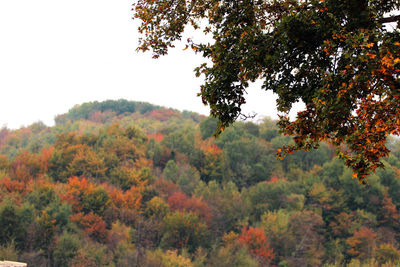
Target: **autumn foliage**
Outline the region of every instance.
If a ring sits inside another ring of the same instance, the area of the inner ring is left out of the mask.
[[[168,204],[172,212],[173,211],[177,211],[175,210],[190,212],[197,214],[201,219],[208,223],[211,223],[212,216],[211,211],[207,203],[201,199],[199,198],[194,197],[190,198],[185,195],[184,193],[180,192],[174,192],[168,199]]]
[[[250,227],[248,228],[244,227],[246,228],[243,228],[240,236],[239,237],[239,241],[243,244],[248,247],[248,248],[251,253],[261,257],[268,262],[270,262],[274,257],[273,250],[270,246],[268,239],[265,234],[261,229],[257,228]]]
[[[129,102],[112,101],[103,104],[98,102],[75,107],[70,113],[59,116],[56,127],[48,127],[39,123],[17,130],[0,130],[0,257],[25,262],[32,266],[119,266],[148,267],[171,266],[249,267],[272,266],[396,266],[400,264],[400,195],[400,142],[393,138],[387,144],[393,152],[385,159],[385,168],[368,177],[369,185],[359,185],[343,162],[333,158],[334,148],[323,143],[318,150],[296,153],[281,160],[276,160],[275,149],[292,141],[280,134],[275,120],[267,119],[257,123],[240,122],[227,129],[216,140],[212,135],[216,121],[190,112],[165,111],[153,112],[156,108],[142,103],[129,106]],[[93,107],[113,107],[110,111]]]

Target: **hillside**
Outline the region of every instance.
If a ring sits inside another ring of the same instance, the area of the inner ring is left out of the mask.
[[[39,122],[18,130],[0,129],[0,259],[25,261],[30,266],[230,266],[376,266],[381,263],[391,267],[400,264],[400,143],[395,138],[390,141],[391,155],[384,160],[385,168],[368,177],[368,185],[360,185],[352,177],[352,173],[335,155],[334,148],[324,144],[316,151],[295,153],[282,160],[276,159],[276,149],[290,142],[290,138],[280,135],[274,121],[267,118],[260,123],[238,122],[224,131],[217,140],[212,136],[217,125],[215,119],[187,111],[181,112],[146,103],[123,100],[109,101],[80,104],[55,118],[56,126],[49,127]]]

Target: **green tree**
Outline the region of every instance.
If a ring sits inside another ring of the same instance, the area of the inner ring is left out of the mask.
[[[180,249],[187,248],[191,252],[195,251],[198,246],[204,247],[208,246],[208,232],[206,224],[202,222],[198,219],[198,216],[192,213],[188,213],[177,211],[168,215],[164,218],[163,235],[161,242],[162,245],[167,248],[175,248]]]
[[[91,242],[87,242],[86,244],[78,249],[77,254],[71,261],[69,266],[84,267],[82,266],[89,267],[96,267],[98,266],[111,267],[115,266],[112,261],[113,260],[112,253],[106,246],[98,243]],[[127,266],[125,265],[118,265],[121,266]]]
[[[285,171],[292,169],[297,167],[305,171],[309,170],[316,165],[322,165],[330,160],[332,152],[327,145],[323,143],[319,148],[312,151],[299,151],[286,157],[282,159],[282,164]],[[271,140],[272,145],[274,149],[279,149],[280,147],[289,145],[293,144],[292,140],[287,136],[277,136]]]
[[[251,256],[247,248],[243,246],[238,242],[234,242],[231,244],[227,244],[226,246],[222,246],[213,250],[207,266],[216,267],[223,267],[244,266],[253,267],[260,266],[259,262]]]
[[[184,131],[180,131],[174,132],[168,135],[163,139],[161,143],[173,151],[174,151],[190,156],[194,149],[194,136],[193,131],[189,130],[188,131],[182,130]]]
[[[284,208],[288,205],[288,198],[291,193],[300,193],[301,189],[298,183],[290,183],[286,181],[282,180],[277,180],[279,181],[269,183],[261,182],[249,188],[247,192],[243,195],[248,199],[250,203],[251,212],[253,217],[258,221],[263,214],[268,211],[274,211],[279,209]]]
[[[176,182],[184,193],[191,195],[200,182],[201,184],[200,176],[199,172],[196,169],[189,165],[178,165],[179,169],[179,176]]]
[[[146,207],[144,213],[147,218],[151,218],[162,219],[169,211],[169,207],[167,203],[165,203],[165,201],[160,198],[156,196],[146,203]]]
[[[67,232],[63,232],[63,234],[62,234],[57,242],[56,247],[53,254],[54,260],[54,262],[56,266],[64,267],[70,266],[69,264],[73,258],[77,255],[77,253],[79,246],[79,239],[75,236]]]
[[[208,203],[208,205],[211,209],[213,225],[214,232],[219,236],[228,231],[236,230],[237,231],[241,229],[243,225],[240,225],[246,220],[249,213],[249,208],[248,204],[242,196],[237,187],[232,181],[221,185],[214,181],[210,181],[207,186],[203,183],[197,187],[194,193],[195,197],[201,198]]]
[[[200,127],[200,131],[202,138],[202,139],[206,139],[210,137],[214,134],[218,124],[218,120],[212,117],[207,117],[206,119],[202,120],[199,127]]]
[[[46,211],[42,211],[41,215],[37,217],[35,221],[36,225],[35,230],[37,231],[36,235],[36,239],[35,246],[37,248],[43,249],[44,251],[48,252],[49,248],[54,236],[56,228],[56,220],[50,217],[47,213]]]
[[[169,160],[171,161],[168,161],[163,171],[163,175],[166,180],[176,183],[179,177],[179,169],[174,160]]]
[[[107,193],[104,188],[100,187],[96,187],[92,192],[90,192],[83,196],[82,201],[81,199],[82,210],[84,213],[88,213],[92,211],[96,214],[101,216],[102,214],[103,216],[104,211],[109,200],[109,197]]]
[[[142,21],[138,31],[143,34],[138,49],[144,51],[152,49],[154,58],[167,54],[168,48],[174,46],[174,42],[181,39],[186,26],[191,25],[212,38],[214,42],[198,42],[188,38],[188,46],[209,60],[196,69],[196,75],[205,75],[205,82],[201,87],[202,102],[210,106],[211,115],[219,119],[219,132],[242,115],[241,108],[245,101],[246,89],[250,83],[260,79],[264,82],[261,88],[278,93],[277,110],[283,114],[278,125],[284,132],[294,137],[295,144],[284,149],[283,154],[300,149],[308,150],[317,147],[320,141],[325,140],[336,145],[347,144],[349,151],[342,151],[341,155],[354,170],[354,175],[361,183],[367,174],[381,165],[380,158],[389,155],[385,142],[387,134],[400,135],[399,98],[400,26],[387,27],[387,23],[400,21],[400,16],[389,13],[400,9],[400,2],[396,0],[377,1],[357,0],[294,1],[290,0],[266,1],[217,1],[211,0],[189,1],[172,0],[167,2],[147,0],[139,0],[135,7],[134,17]],[[293,104],[300,100],[305,103],[305,108],[293,122],[288,116]]]
[[[28,224],[33,220],[33,206],[26,204],[22,206],[18,206],[13,200],[9,199],[4,199],[0,204],[0,245],[3,245],[9,243],[13,240],[15,240],[15,245],[19,248],[23,247],[26,236]]]
[[[201,179],[205,182],[209,182],[213,180],[218,182],[222,182],[227,173],[227,169],[225,157],[223,152],[216,146],[214,145],[204,152],[204,165],[200,171]]]
[[[394,168],[388,164],[385,164],[385,168],[386,169],[377,171],[377,175],[379,176],[380,183],[388,188],[388,192],[394,203],[398,206],[400,206],[400,194],[397,193],[400,192],[400,180],[399,180]]]
[[[266,140],[267,141],[271,141],[273,138],[278,136],[279,134],[279,129],[277,125],[277,121],[275,121],[271,119],[268,117],[265,117],[260,125],[260,137]]]
[[[294,238],[288,230],[290,215],[290,213],[283,209],[276,211],[265,212],[261,218],[261,226],[264,231],[268,237],[272,247],[274,248],[274,252],[276,257],[275,261],[279,264],[279,261],[285,258],[290,255],[291,249],[294,245]]]
[[[375,257],[377,261],[381,264],[389,263],[394,264],[399,264],[400,262],[400,251],[397,249],[391,244],[381,244],[375,251]]]
[[[259,182],[269,180],[271,175],[273,157],[270,149],[267,144],[259,142],[256,138],[252,137],[253,138],[241,138],[228,143],[224,145],[224,150],[227,161],[232,174],[231,179],[240,187],[247,187],[255,184]]]

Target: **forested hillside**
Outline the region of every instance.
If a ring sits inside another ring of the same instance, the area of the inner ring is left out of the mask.
[[[56,126],[48,127],[41,122],[16,130],[1,128],[0,134],[0,259],[25,261],[30,266],[142,266],[146,267],[173,266],[214,267],[256,266],[395,266],[400,264],[400,142],[393,138],[387,145],[393,152],[384,161],[385,169],[368,176],[368,185],[360,185],[352,176],[352,171],[335,157],[334,148],[324,144],[316,151],[294,153],[281,160],[276,158],[276,149],[291,142],[291,138],[279,134],[276,122],[267,118],[258,123],[238,122],[224,131],[216,140],[213,136],[218,122],[214,119],[186,111],[182,112],[145,103],[122,100],[111,101],[93,102],[75,106],[68,113],[56,116]]]

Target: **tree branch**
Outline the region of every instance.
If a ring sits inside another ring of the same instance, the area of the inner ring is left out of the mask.
[[[400,21],[400,15],[395,16],[389,17],[379,19],[379,22],[382,23],[388,23]]]

